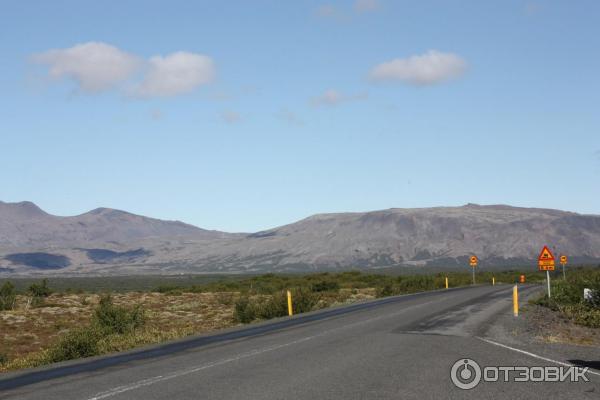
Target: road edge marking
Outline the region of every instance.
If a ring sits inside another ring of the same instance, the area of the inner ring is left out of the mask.
[[[568,363],[552,359],[545,357],[520,349],[509,346],[492,340],[477,336],[474,336],[478,339],[484,342],[500,347],[507,349],[538,359],[560,365],[562,366],[579,368],[580,370],[584,368]],[[600,376],[600,372],[591,371],[588,369],[588,373]]]
[[[143,379],[129,384],[118,386],[102,392],[97,393],[92,397],[87,398],[87,400],[100,400],[112,397],[116,395],[148,386],[152,385],[159,382],[169,380],[201,371],[206,369],[236,361],[269,352],[318,338],[340,330],[366,324],[383,319],[396,317],[410,310],[428,305],[435,302],[435,300],[411,306],[390,314],[386,314],[355,322],[323,331],[314,335],[307,336],[285,343],[261,348],[242,353],[232,357],[197,366],[192,368],[178,371],[165,375],[160,375],[150,378]]]

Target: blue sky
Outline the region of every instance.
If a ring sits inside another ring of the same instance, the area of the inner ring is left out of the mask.
[[[315,213],[475,203],[557,208],[600,215],[600,4],[596,1],[460,1],[284,1],[194,2],[173,0],[112,2],[68,1],[39,2],[4,1],[0,15],[0,116],[0,145],[2,149],[0,201],[32,200],[50,213],[72,216],[102,205],[160,218],[181,220],[206,228],[233,231],[254,231],[292,222]]]

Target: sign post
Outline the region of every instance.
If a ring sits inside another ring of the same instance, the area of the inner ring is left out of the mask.
[[[561,255],[560,258],[560,264],[562,265],[563,279],[566,280],[566,276],[565,267],[568,261],[568,257],[565,255]]]
[[[546,271],[547,279],[547,283],[548,297],[551,298],[550,277],[549,271],[555,271],[555,259],[552,253],[548,247],[544,246],[538,258],[538,266],[540,271]]]
[[[475,268],[476,268],[478,264],[478,260],[477,256],[474,255],[470,257],[470,265],[472,268],[472,284],[475,285]]]

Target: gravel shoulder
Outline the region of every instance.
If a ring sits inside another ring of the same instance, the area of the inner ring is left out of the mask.
[[[521,306],[519,316],[514,318],[511,307],[499,315],[490,324],[482,337],[550,359],[582,366],[587,366],[593,370],[600,371],[600,330],[577,325],[560,314],[544,307],[529,303],[529,300],[539,296],[542,288],[526,291],[520,300]]]

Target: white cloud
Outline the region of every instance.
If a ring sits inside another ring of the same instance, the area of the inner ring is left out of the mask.
[[[205,55],[181,51],[164,56],[154,56],[147,60],[108,44],[100,42],[89,42],[62,49],[54,49],[32,55],[31,61],[48,66],[48,75],[55,79],[72,79],[81,91],[89,93],[95,93],[113,89],[124,90],[129,94],[138,97],[168,97],[190,92],[202,85],[212,82],[216,74],[216,70],[213,60]],[[141,82],[133,84],[141,76]],[[126,84],[130,89],[125,90]]]
[[[209,83],[213,81],[216,73],[213,60],[209,57],[204,55],[180,51],[166,56],[154,56],[149,59],[149,68],[141,84],[134,89],[133,94],[143,97],[165,97],[177,95],[190,92],[202,85]]]
[[[140,60],[135,56],[108,44],[100,42],[88,42],[64,49],[54,49],[32,55],[32,61],[49,66],[49,76],[55,79],[69,78],[75,81],[81,90],[87,92],[100,92],[114,87],[129,78],[140,65]]]
[[[338,91],[333,89],[329,89],[322,94],[318,96],[311,99],[311,103],[315,106],[334,106],[339,104],[343,102],[358,100],[362,100],[367,98],[367,93],[363,93],[348,95],[343,94]]]
[[[228,111],[223,111],[221,114],[221,118],[223,121],[231,124],[236,123],[241,121],[241,115],[235,111],[227,110]]]
[[[356,0],[354,4],[354,10],[358,13],[364,13],[374,11],[380,8],[380,2],[377,0]]]
[[[451,53],[445,53],[435,50],[431,50],[421,55],[414,55],[410,57],[402,59],[395,59],[375,66],[370,72],[370,78],[375,81],[402,81],[416,85],[431,85],[459,77],[464,73],[467,67],[466,61],[458,55]]]

